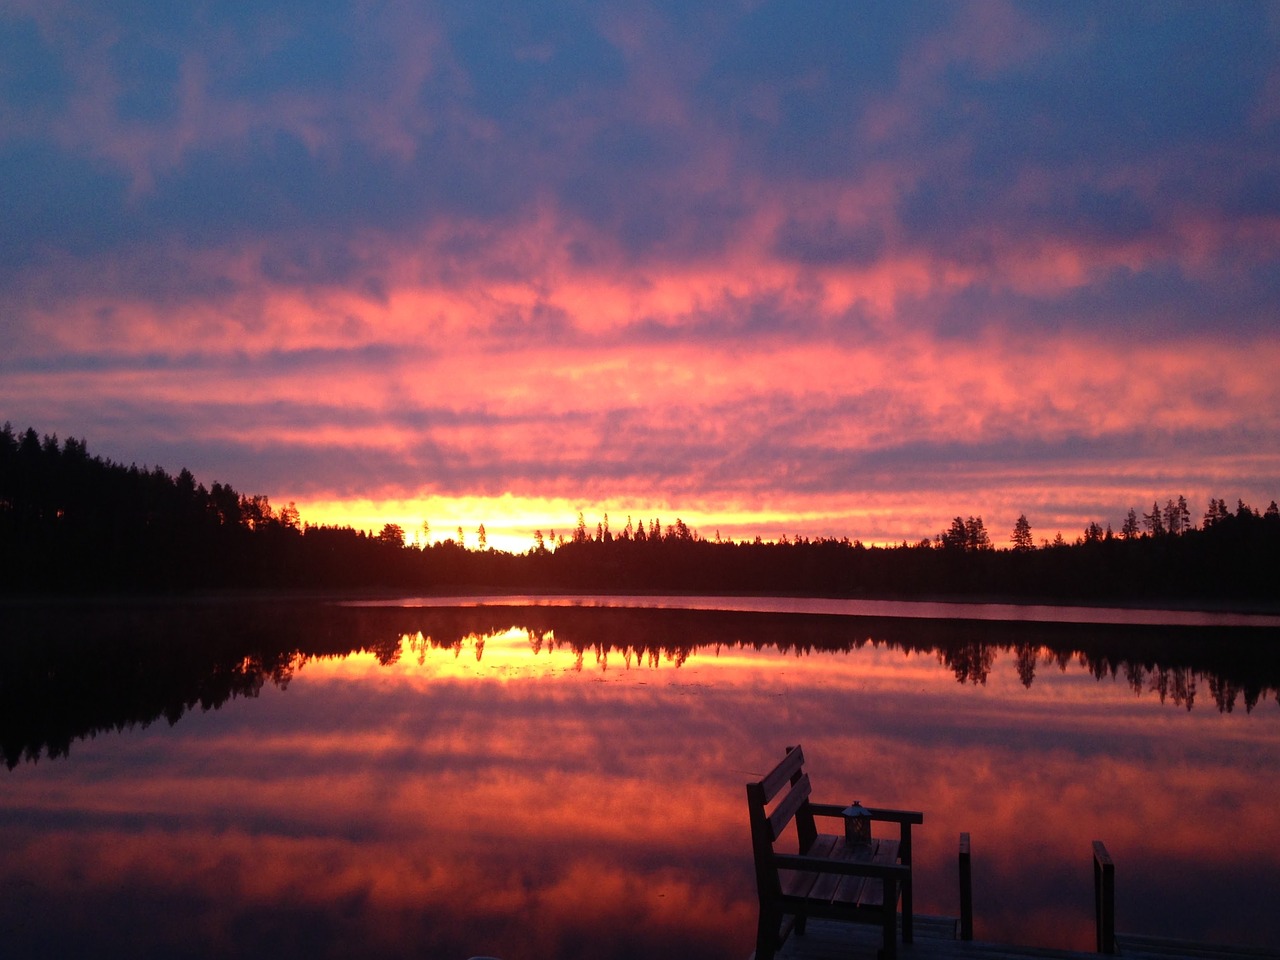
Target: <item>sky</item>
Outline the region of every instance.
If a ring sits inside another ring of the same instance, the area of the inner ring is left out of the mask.
[[[527,549],[535,529],[568,534],[577,520],[682,519],[708,537],[836,536],[884,544],[933,536],[957,516],[981,515],[999,546],[1025,513],[1036,538],[1076,537],[1091,520],[1119,527],[1127,510],[1185,495],[1197,519],[1211,496],[1264,508],[1280,489],[1280,6],[1267,2],[659,3],[204,2],[9,0],[0,9],[0,422],[87,440],[91,454],[194,474],[298,507],[304,521],[377,529],[386,520],[434,540],[486,526],[490,546]]]

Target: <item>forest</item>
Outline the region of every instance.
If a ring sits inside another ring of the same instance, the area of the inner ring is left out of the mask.
[[[481,532],[474,549],[453,538],[423,546],[407,543],[403,529],[389,522],[378,532],[304,523],[293,504],[276,509],[264,495],[245,495],[220,482],[207,487],[185,469],[173,476],[160,467],[125,466],[89,453],[85,441],[14,430],[7,422],[0,432],[0,592],[8,594],[161,594],[234,589],[627,592],[729,593],[827,596],[965,598],[1273,606],[1280,598],[1280,513],[1274,500],[1263,510],[1212,498],[1198,521],[1183,496],[1154,502],[1149,513],[1131,508],[1119,533],[1092,522],[1073,540],[1035,541],[1025,515],[1016,518],[1007,546],[997,546],[981,517],[957,517],[933,538],[886,547],[833,538],[732,541],[705,537],[679,519],[665,526],[657,518],[611,531],[606,517],[590,529],[581,514],[569,537],[548,538],[534,531],[529,550],[519,554],[488,548]]]

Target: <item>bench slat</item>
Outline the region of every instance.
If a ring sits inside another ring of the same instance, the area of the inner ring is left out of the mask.
[[[785,897],[793,897],[807,899],[812,899],[814,885],[821,875],[816,872],[808,871],[778,870],[781,893]]]
[[[779,870],[780,877],[785,877],[782,883],[783,895],[803,897],[809,899],[825,899],[818,890],[819,886],[832,879],[839,879],[813,871]],[[829,857],[834,844],[835,838],[829,835],[820,835],[807,853],[807,855],[824,858]]]
[[[869,905],[880,906],[883,902],[883,885],[882,881],[862,877],[849,876],[841,878],[832,902],[860,905]]]
[[[856,904],[867,907],[880,907],[884,901],[884,886],[882,881],[872,878],[847,876],[843,879],[835,899],[840,902]],[[875,839],[869,848],[851,851],[846,847],[844,858],[852,861],[891,866],[897,864],[899,845],[897,841],[886,839]]]
[[[764,794],[765,803],[769,803],[780,791],[802,768],[804,759],[801,746],[797,746],[790,750],[784,759],[760,781]]]
[[[808,775],[804,774],[777,806],[768,818],[772,839],[776,841],[801,806],[810,797],[811,789]]]
[[[898,864],[899,854],[899,842],[883,839],[876,842],[875,849],[870,861],[875,864],[892,865]],[[882,906],[884,899],[884,884],[876,882],[866,884],[863,889],[863,897],[860,902],[865,906]]]
[[[845,877],[830,873],[820,874],[809,894],[810,898],[830,903],[837,898],[837,891]],[[843,840],[832,835],[819,834],[805,855],[833,859],[840,859],[836,849],[843,846]],[[859,881],[863,878],[852,878]]]
[[[862,876],[878,879],[892,878],[895,882],[904,883],[909,881],[911,873],[911,866],[903,864],[888,864],[845,861],[829,858],[812,858],[801,855],[785,854],[774,854],[769,861],[775,870],[809,870],[819,873],[832,873],[841,875]]]

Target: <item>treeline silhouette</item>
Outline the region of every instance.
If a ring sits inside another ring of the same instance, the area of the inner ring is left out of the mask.
[[[572,650],[583,669],[678,668],[691,657],[733,648],[774,649],[792,656],[880,647],[937,659],[963,684],[984,684],[1001,660],[1011,661],[1022,682],[1031,687],[1038,671],[1083,668],[1100,680],[1108,678],[1187,709],[1206,700],[1225,713],[1241,705],[1250,711],[1280,691],[1280,664],[1274,656],[1276,630],[947,621],[689,610],[564,607],[362,607],[264,599],[251,601],[11,603],[5,608],[5,642],[0,645],[0,750],[9,769],[24,761],[67,756],[75,740],[160,722],[176,724],[187,711],[216,709],[234,697],[255,697],[268,684],[285,687],[310,659],[371,652],[385,665],[413,649],[460,652],[470,642],[482,658],[482,640],[516,629],[527,633],[531,658],[555,648]]]
[[[213,588],[353,588],[466,582],[471,575],[468,552],[450,542],[422,551],[406,551],[401,540],[344,527],[305,525],[292,505],[276,510],[265,495],[246,496],[217,481],[207,488],[185,469],[173,476],[160,467],[125,466],[89,453],[83,441],[38,435],[32,428],[17,436],[8,422],[0,431],[0,576],[11,591],[183,591]]]
[[[1036,547],[1025,515],[1014,524],[1011,549],[996,549],[981,517],[959,518],[933,538],[893,547],[870,547],[847,538],[783,538],[778,542],[707,539],[679,519],[665,527],[656,519],[612,533],[605,518],[591,534],[581,516],[571,536],[549,545],[539,530],[529,551],[515,554],[450,539],[425,546],[406,544],[403,529],[388,522],[379,533],[304,523],[292,504],[277,510],[264,495],[247,496],[217,481],[207,488],[185,469],[173,476],[160,467],[125,466],[89,454],[84,441],[14,431],[8,423],[0,432],[0,579],[9,592],[173,592],[226,588],[395,589],[436,590],[472,587],[525,591],[653,592],[658,591],[901,597],[993,596],[1030,599],[1273,603],[1280,599],[1280,512],[1273,501],[1263,513],[1239,501],[1233,511],[1220,499],[1211,500],[1200,527],[1193,523],[1184,497],[1140,515],[1131,509],[1119,536],[1093,522],[1070,544],[1059,536]]]

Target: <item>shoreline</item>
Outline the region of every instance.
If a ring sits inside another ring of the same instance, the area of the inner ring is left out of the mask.
[[[603,600],[600,606],[670,606],[693,609],[759,609],[769,603],[809,605],[812,612],[853,616],[990,621],[1143,623],[1142,619],[1125,614],[1177,614],[1186,616],[1258,618],[1263,623],[1234,625],[1280,628],[1280,602],[1226,600],[1217,598],[1145,598],[1105,599],[979,594],[858,594],[646,591],[636,590],[602,591],[526,590],[469,585],[455,589],[345,588],[269,588],[152,592],[0,593],[0,607],[36,607],[58,605],[164,606],[189,604],[324,603],[381,606],[445,605],[430,602],[453,599],[517,607],[523,599],[534,605],[592,605],[582,601]],[[1103,621],[1059,615],[1057,611],[1092,611],[1114,615]],[[710,600],[707,606],[678,602],[665,604],[621,603],[607,601],[665,600],[678,601]],[[832,607],[845,604],[870,606],[866,611],[840,612]],[[876,612],[883,607],[906,608],[907,613]]]

